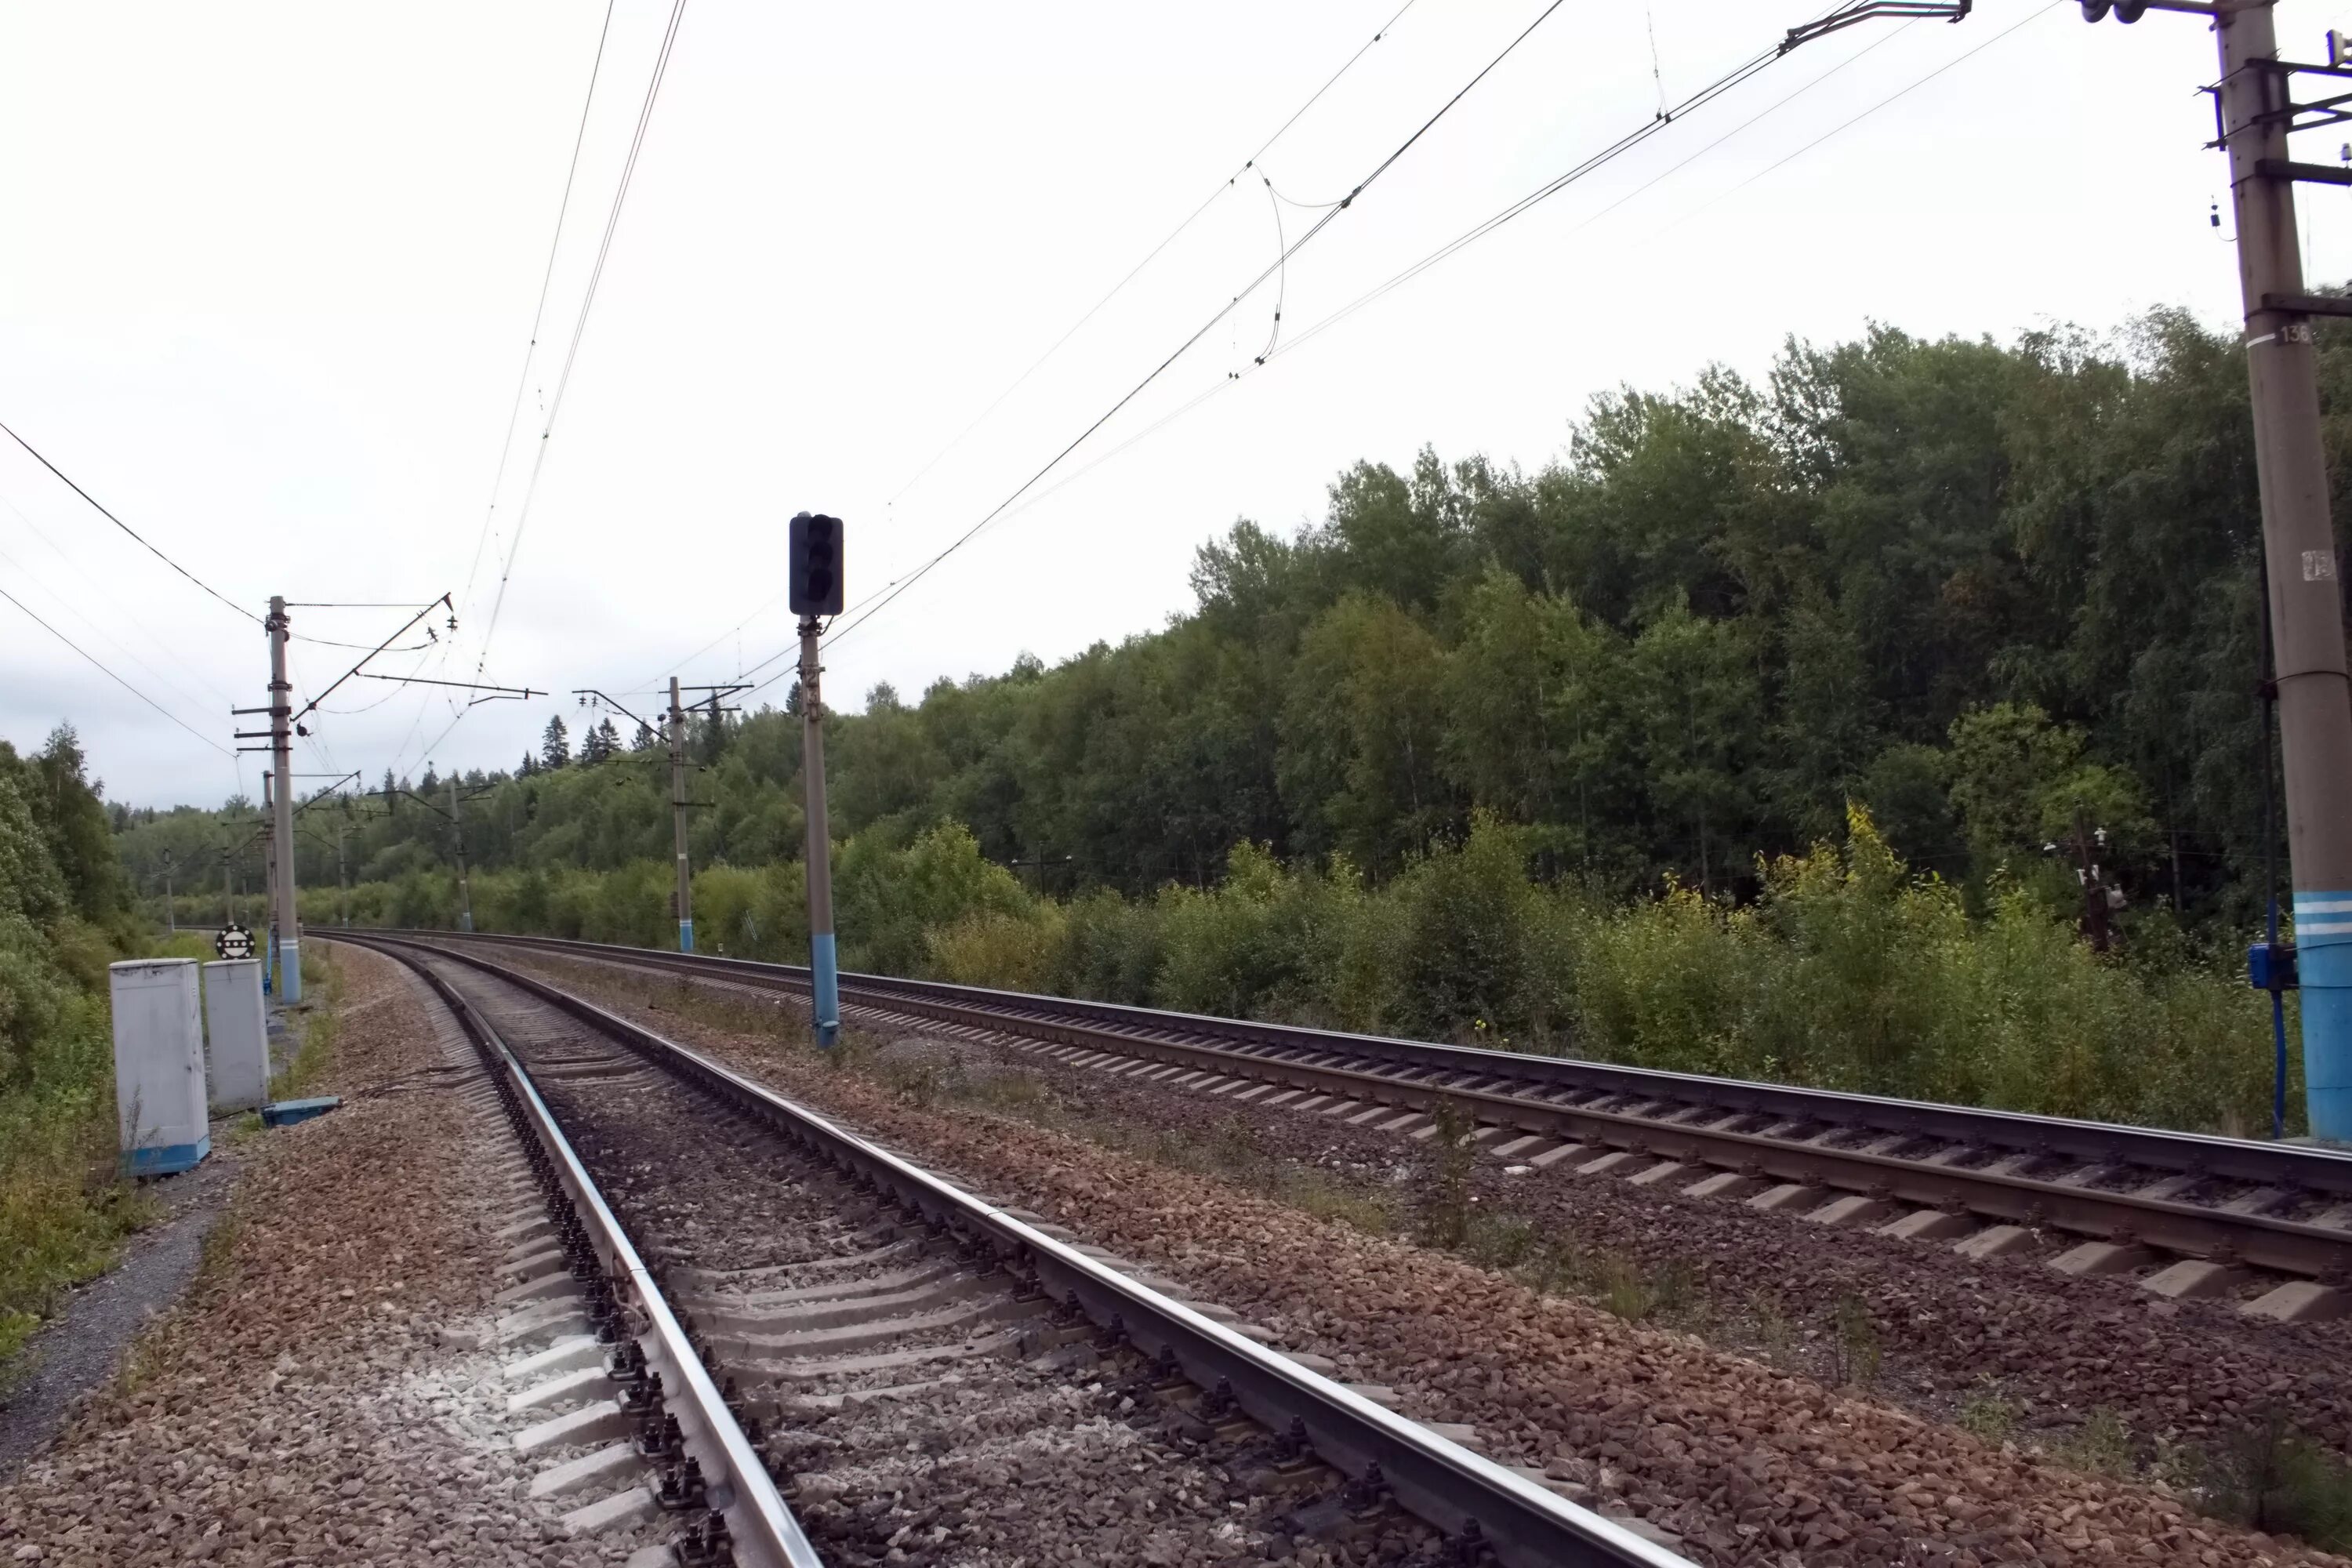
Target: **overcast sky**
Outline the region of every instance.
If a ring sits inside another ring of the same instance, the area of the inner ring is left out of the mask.
[[[236,603],[458,601],[458,631],[372,668],[537,687],[556,697],[464,708],[436,689],[354,680],[327,700],[301,772],[510,766],[583,686],[644,711],[667,677],[723,681],[784,647],[782,524],[803,508],[847,520],[851,600],[875,593],[979,521],[1195,331],[1544,10],[1547,0],[1420,0],[1266,153],[1258,173],[1224,182],[1402,3],[820,6],[689,0],[566,387],[557,390],[671,6],[616,0],[536,353],[524,362],[604,9],[595,3],[61,5],[0,0],[0,417],[152,543]],[[829,695],[851,708],[880,679],[902,691],[1155,628],[1187,604],[1191,552],[1241,515],[1285,531],[1321,515],[1326,485],[1358,458],[1407,465],[1419,447],[1539,467],[1596,391],[1688,383],[1710,360],[1760,376],[1784,339],[1849,337],[1870,322],[2000,339],[2059,320],[2105,330],[2156,303],[2232,321],[2238,299],[2208,100],[2213,41],[2194,16],[2085,26],[2070,0],[1983,0],[1965,23],[1867,24],[1809,45],[1497,231],[1309,339],[1315,326],[1439,246],[1770,46],[1820,0],[1570,0],[1288,264],[1017,506],[829,652]],[[16,447],[0,438],[0,583],[25,608],[0,602],[0,735],[26,748],[69,718],[114,799],[159,805],[257,793],[261,757],[230,758],[230,708],[265,701],[262,633],[125,537]],[[2314,277],[2352,268],[2352,195],[2316,188],[2302,197]],[[1181,238],[975,428],[972,422],[1204,199]],[[404,610],[298,609],[298,633],[373,645]],[[2319,58],[2331,12],[2283,0],[2285,51]],[[358,655],[306,642],[295,662],[305,700]],[[138,689],[152,708],[41,629],[29,609]],[[2334,163],[2337,138],[2311,136],[2299,154]]]

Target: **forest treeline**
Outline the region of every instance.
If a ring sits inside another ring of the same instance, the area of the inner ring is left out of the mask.
[[[39,752],[27,756],[0,740],[0,1363],[5,1363],[37,1322],[57,1290],[103,1268],[137,1212],[128,1188],[116,1171],[107,964],[147,950],[144,924],[134,913],[131,884],[118,863],[116,837],[73,730],[60,725]]]
[[[1477,840],[1508,846],[1526,888],[1606,918],[1688,906],[1720,927],[1788,904],[1772,868],[1857,854],[1848,808],[1868,817],[1868,858],[1941,879],[1937,894],[1982,938],[2020,899],[2063,933],[2085,857],[2126,894],[2122,966],[2205,964],[2254,918],[2266,887],[2257,675],[2259,526],[2242,355],[2232,338],[2162,310],[2106,338],[2053,328],[2010,342],[1918,339],[1887,327],[1830,347],[1790,342],[1760,384],[1715,367],[1678,391],[1620,390],[1591,404],[1559,460],[1531,473],[1424,451],[1407,471],[1364,462],[1336,479],[1323,519],[1286,535],[1244,520],[1197,554],[1193,608],[1160,630],[1045,666],[935,683],[914,702],[877,686],[830,739],[831,801],[843,878],[920,875],[919,846],[950,824],[1036,908],[1160,910],[1174,889],[1209,899],[1250,868],[1384,903]],[[460,810],[481,921],[663,934],[670,826],[661,753],[632,721],[574,709],[515,770],[464,777]],[[309,810],[297,850],[310,919],[332,919],[340,838],[359,919],[406,920],[452,909],[453,825],[399,789],[447,806],[446,779],[381,780],[379,799]],[[802,829],[796,701],[695,723],[697,866],[794,877]],[[125,861],[151,896],[170,851],[189,919],[219,909],[220,854],[253,816],[241,801],[226,812],[119,813]],[[950,920],[909,943],[886,932],[921,895],[895,891],[852,923],[855,892],[843,897],[842,941],[849,962],[943,969]],[[1387,1020],[1428,1029],[1596,1027],[1591,1016],[1522,997]],[[796,917],[745,900],[749,928],[696,910],[706,945],[761,949]],[[2329,408],[2349,408],[2346,339],[2324,326],[2321,367]],[[1159,998],[1193,993],[1162,968],[1126,989]]]

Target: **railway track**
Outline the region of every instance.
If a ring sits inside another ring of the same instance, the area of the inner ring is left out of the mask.
[[[549,1458],[531,1489],[535,1499],[586,1499],[565,1517],[573,1533],[593,1534],[663,1512],[678,1515],[679,1528],[665,1560],[688,1564],[743,1563],[757,1568],[817,1568],[819,1562],[677,1313],[541,1095],[533,1076],[477,1007],[440,971],[413,963],[455,1017],[487,1068],[497,1099],[523,1149],[544,1208],[525,1210],[508,1226],[506,1315],[494,1331],[509,1361],[510,1409],[549,1413],[517,1436],[517,1447]]]
[[[1982,1259],[2041,1254],[2061,1275],[2127,1276],[2160,1298],[2231,1300],[2254,1320],[2310,1322],[2352,1311],[2352,1153],[2338,1151],[1903,1100],[852,973],[840,983],[844,1009],[871,1024],[981,1036],[1081,1068],[1426,1139],[1449,1106],[1491,1155],[1538,1170],[1558,1166],[1779,1213],[1822,1226],[1874,1229]],[[686,975],[761,992],[806,994],[803,968],[534,937],[473,935],[462,940]],[[2041,1238],[2053,1234],[2068,1243],[2053,1252]]]
[[[1383,1406],[1381,1391],[1335,1383],[1215,1307],[1021,1212],[991,1205],[701,1056],[538,978],[441,942],[338,932],[423,973],[490,1063],[558,1202],[543,1248],[520,1258],[519,1310],[573,1327],[524,1369],[551,1412],[540,1439],[581,1449],[559,1479],[589,1494],[580,1521],[670,1509],[688,1518],[677,1560],[755,1563],[1035,1561],[1193,1562],[1201,1552],[1323,1563],[1683,1563],[1678,1555],[1555,1494],[1541,1473],[1502,1467]]]

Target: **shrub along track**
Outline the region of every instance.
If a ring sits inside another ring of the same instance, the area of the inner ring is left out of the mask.
[[[1686,1334],[1638,1326],[1452,1258],[1313,1217],[1195,1173],[992,1111],[975,1100],[938,1110],[778,1039],[800,1037],[797,1010],[778,1000],[549,956],[533,965],[803,1099],[1024,1204],[1265,1324],[1292,1346],[1332,1360],[1345,1377],[1394,1386],[1405,1412],[1427,1422],[1465,1424],[1498,1459],[1546,1465],[1592,1500],[1680,1533],[1688,1554],[1712,1563],[2100,1562],[2257,1563],[2336,1560],[2201,1518],[2164,1491],[2099,1480],[1706,1346]],[[1228,1120],[1265,1130],[1313,1124],[1246,1106],[1187,1115],[1200,1101],[1069,1069],[1067,1079],[1093,1131],[1122,1113],[1158,1131],[1135,1142],[1206,1143]],[[1832,1258],[1850,1270],[1879,1240],[1756,1215],[1754,1236],[1723,1235],[1724,1253],[1697,1252],[1701,1270],[1731,1257],[1759,1268],[1787,1248],[1785,1280],[1801,1288]],[[1571,1204],[1622,1201],[1629,1231],[1647,1223],[1671,1233],[1703,1203],[1651,1204],[1647,1194],[1587,1179],[1549,1177]],[[2114,1281],[2051,1281],[2048,1289],[2080,1310],[2085,1284],[2158,1324],[2169,1323],[2147,1295]],[[1383,1172],[1396,1163],[1400,1143],[1364,1133],[1360,1164]],[[1473,1183],[1529,1183],[1489,1161]],[[956,1047],[951,1060],[986,1058],[990,1048]],[[2103,1352],[2093,1332],[2075,1338],[2084,1356]]]

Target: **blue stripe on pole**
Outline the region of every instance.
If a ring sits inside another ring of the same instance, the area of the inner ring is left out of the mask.
[[[2352,891],[2298,889],[2294,894],[2296,945],[2306,1103],[2311,1134],[2332,1142],[2352,1142]]]
[[[812,967],[814,999],[814,1022],[818,1045],[829,1047],[836,1042],[839,1027],[835,939],[832,931],[812,935]]]
[[[678,925],[679,940],[678,951],[685,954],[694,952],[693,936],[693,922],[690,919],[680,919]]]

